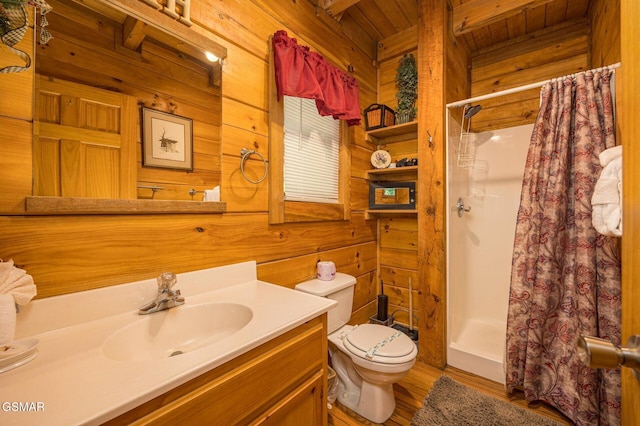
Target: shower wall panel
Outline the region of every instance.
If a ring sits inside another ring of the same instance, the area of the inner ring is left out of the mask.
[[[502,368],[513,240],[525,160],[533,124],[479,133],[475,136],[476,150],[472,167],[462,168],[457,166],[456,157],[459,138],[460,125],[450,120],[449,128],[448,157],[449,207],[448,232],[448,364],[499,382],[505,382]],[[459,216],[456,206],[459,199],[463,200],[464,206],[471,209]]]

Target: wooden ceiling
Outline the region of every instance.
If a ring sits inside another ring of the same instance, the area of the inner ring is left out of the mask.
[[[586,18],[590,0],[448,0],[453,15],[451,32],[457,37],[464,38],[471,52],[476,52],[493,45],[532,34],[569,21]],[[329,15],[343,23],[346,33],[355,41],[374,44],[418,24],[418,5],[420,0],[313,0],[319,8],[323,8]]]

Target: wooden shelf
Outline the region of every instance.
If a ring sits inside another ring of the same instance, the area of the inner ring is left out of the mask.
[[[91,214],[107,215],[116,214],[183,214],[206,213],[224,213],[226,209],[226,202],[212,202],[177,200],[116,199],[104,199],[37,196],[30,196],[25,198],[25,210],[27,214],[42,215],[58,215]]]
[[[386,144],[407,141],[405,140],[417,139],[418,125],[418,121],[413,121],[411,122],[373,130],[366,132],[366,140],[375,145]]]
[[[366,132],[366,140],[370,143],[377,145],[381,145],[407,141],[412,140],[417,140],[418,136],[418,121],[377,129]],[[408,166],[404,167],[400,167],[366,170],[367,179],[371,181],[404,181],[417,179],[418,166]],[[369,209],[365,211],[365,219],[374,219],[383,216],[408,216],[417,215],[417,209]]]
[[[417,215],[417,209],[406,210],[400,209],[370,209],[365,211],[365,219],[370,219],[378,217],[382,215]]]
[[[408,166],[404,167],[399,167],[380,169],[372,169],[366,171],[367,175],[367,179],[372,180],[382,180],[393,177],[396,178],[404,177],[408,177],[408,178],[417,176],[418,166]]]

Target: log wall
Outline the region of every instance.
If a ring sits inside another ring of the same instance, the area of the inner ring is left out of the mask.
[[[621,61],[621,7],[620,0],[594,0],[590,2],[589,15],[589,20],[592,32],[591,39],[591,56],[590,54],[591,67],[600,67],[610,65]]]
[[[471,97],[479,96],[546,80],[589,69],[589,26],[586,18],[563,24],[487,48],[475,53],[472,58],[471,83]],[[539,108],[539,87],[531,90],[482,101],[483,110],[472,118],[472,128],[475,132],[510,127],[534,122]]]
[[[409,325],[409,278],[412,278],[413,294],[413,313],[416,320],[414,326],[419,326],[419,308],[417,304],[421,286],[417,278],[417,244],[418,240],[417,221],[415,217],[389,216],[378,219],[379,249],[379,279],[376,290],[387,295],[389,301],[388,314],[395,314],[395,321]],[[378,45],[378,103],[386,105],[395,111],[397,107],[395,75],[402,55],[411,54],[417,59],[417,25],[402,32],[381,41]],[[417,139],[414,138],[403,142],[376,146],[375,149],[384,149],[390,152],[392,163],[404,158],[417,158]]]
[[[611,1],[599,0],[591,2],[587,17],[564,23],[474,52],[472,59],[471,84],[471,97],[492,93],[620,62],[620,0]],[[482,101],[483,111],[472,119],[472,127],[474,131],[482,131],[510,127],[534,122],[538,111],[540,88]]]

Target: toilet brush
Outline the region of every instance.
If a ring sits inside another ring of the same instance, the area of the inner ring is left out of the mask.
[[[388,296],[384,294],[383,282],[381,279],[381,293],[377,297],[377,319],[380,321],[387,321],[388,317]]]

